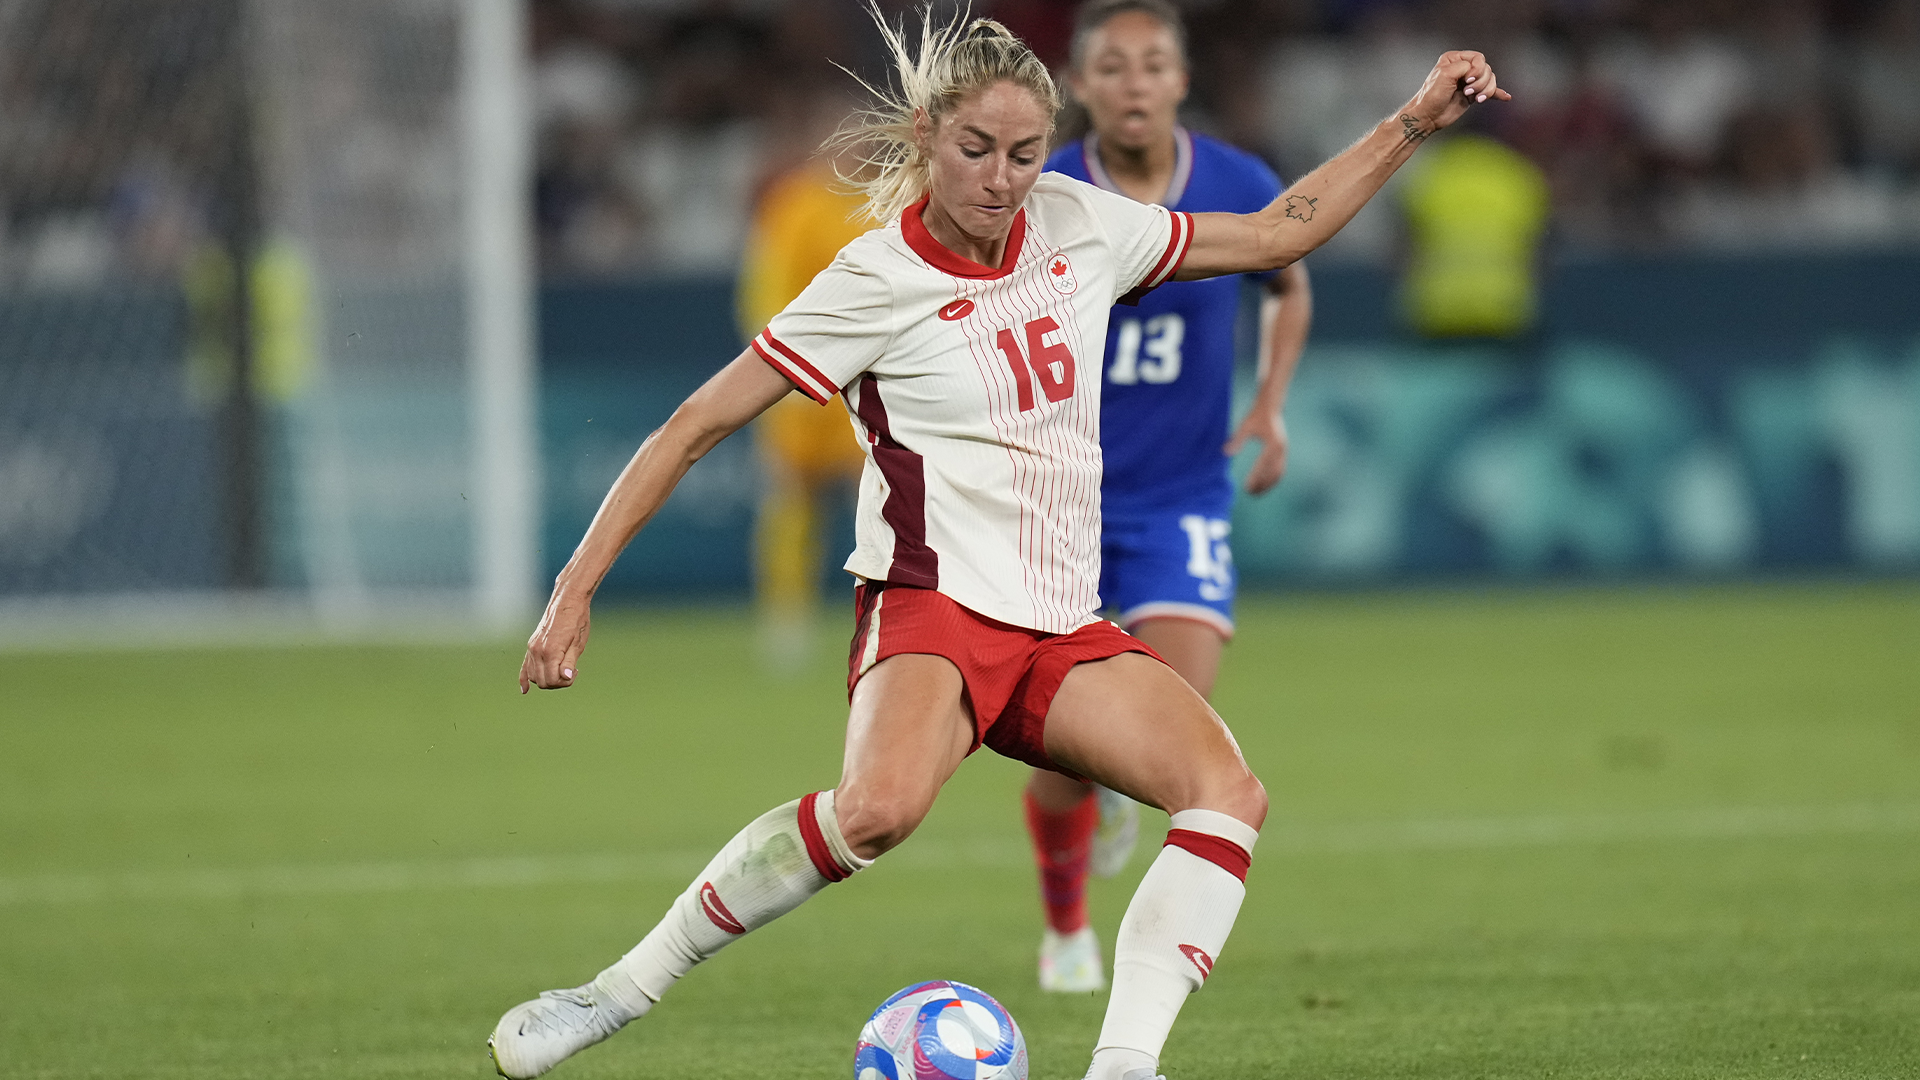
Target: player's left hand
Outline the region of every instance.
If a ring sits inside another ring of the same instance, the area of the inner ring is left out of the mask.
[[[1284,421],[1280,414],[1256,408],[1248,413],[1223,449],[1229,457],[1236,455],[1249,439],[1261,442],[1261,450],[1246,479],[1245,490],[1252,495],[1262,494],[1276,485],[1283,477],[1287,463],[1288,439]]]
[[[1475,51],[1451,51],[1440,57],[1418,92],[1404,108],[1400,118],[1406,129],[1406,137],[1411,140],[1423,139],[1435,131],[1446,128],[1459,119],[1472,105],[1492,100],[1511,100],[1511,94],[1498,87],[1496,77],[1484,55]]]

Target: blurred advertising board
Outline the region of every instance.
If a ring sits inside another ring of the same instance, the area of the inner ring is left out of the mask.
[[[1246,586],[1512,576],[1725,575],[1831,569],[1881,573],[1920,570],[1920,256],[1834,256],[1829,258],[1611,261],[1559,268],[1547,281],[1540,329],[1520,343],[1417,342],[1396,325],[1391,276],[1368,268],[1315,267],[1316,328],[1285,410],[1292,443],[1288,478],[1271,494],[1239,501],[1230,543]],[[542,295],[543,423],[548,509],[543,559],[556,572],[631,450],[693,388],[740,349],[731,316],[731,281],[715,280],[549,286]],[[739,595],[746,591],[756,473],[750,439],[733,438],[702,462],[609,578],[608,589],[636,594]]]

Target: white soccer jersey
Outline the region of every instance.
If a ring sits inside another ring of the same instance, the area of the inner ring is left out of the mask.
[[[867,454],[856,515],[857,545],[845,568],[863,579],[934,588],[973,611],[1008,624],[1064,634],[1096,620],[1100,566],[1100,366],[1110,307],[1124,295],[1153,288],[1174,275],[1192,238],[1192,217],[1130,200],[1056,173],[1045,173],[1015,216],[1001,267],[991,269],[951,253],[927,232],[916,205],[899,221],[855,239],[752,343],[759,355],[820,403],[841,392]]]

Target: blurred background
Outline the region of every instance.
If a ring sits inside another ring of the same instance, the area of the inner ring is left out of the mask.
[[[853,73],[882,78],[877,35],[850,0],[0,0],[0,632],[17,639],[70,631],[185,633],[212,626],[497,628],[522,624],[638,441],[742,345],[735,281],[758,200],[847,110]],[[1221,0],[1188,3],[1195,81],[1184,122],[1252,149],[1293,177],[1339,150],[1405,99],[1443,49],[1485,50],[1516,98],[1438,139],[1333,243],[1312,257],[1317,321],[1287,409],[1294,456],[1282,487],[1237,509],[1234,552],[1246,588],[1463,580],[1910,574],[1920,566],[1920,3],[1915,0],[1406,0]],[[746,598],[759,475],[749,439],[733,439],[701,463],[609,579],[608,593],[626,598]],[[1045,0],[978,3],[1063,65],[1074,6]],[[843,510],[830,526],[823,580],[832,582],[851,535]]]
[[[565,694],[515,694],[521,636],[614,476],[648,432],[759,328],[739,282],[763,212],[848,104],[853,73],[881,78],[877,37],[851,0],[0,0],[0,928],[0,1048],[37,1078],[490,1077],[481,1042],[503,1008],[617,957],[742,821],[837,776],[847,697],[831,655],[846,631],[847,491],[819,486],[814,631],[782,642],[751,607],[766,422],[703,459],[614,570],[595,624],[589,676]],[[1296,178],[1401,104],[1443,48],[1484,49],[1515,98],[1436,138],[1311,266],[1316,320],[1287,407],[1292,466],[1277,490],[1237,505],[1238,633],[1213,700],[1274,797],[1231,953],[1168,1045],[1180,1077],[1778,1077],[1920,1076],[1920,122],[1920,0],[1443,0],[1192,1],[1192,127],[1234,139]],[[983,754],[956,776],[910,845],[688,980],[648,1028],[567,1065],[573,1077],[842,1078],[858,1023],[895,987],[949,976],[994,990],[1028,1030],[1038,1077],[1079,1077],[1105,1000],[1036,989],[1032,853],[1020,830],[1025,765]],[[1061,63],[1073,8],[1053,0],[977,0]],[[1150,859],[1140,856],[1090,900],[1104,938]]]

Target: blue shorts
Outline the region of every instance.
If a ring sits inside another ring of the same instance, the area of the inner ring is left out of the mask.
[[[1117,611],[1119,624],[1128,630],[1143,620],[1158,617],[1186,618],[1209,624],[1227,639],[1233,635],[1232,606],[1236,583],[1228,537],[1230,530],[1227,506],[1203,506],[1140,512],[1103,513],[1101,598],[1104,607]]]

